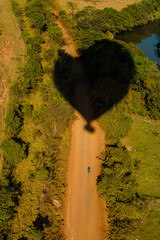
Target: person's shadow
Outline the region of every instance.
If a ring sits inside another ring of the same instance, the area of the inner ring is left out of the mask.
[[[95,43],[95,44],[86,50],[81,52],[81,56],[77,58],[73,58],[73,57],[67,54],[62,50],[59,51],[59,55],[55,65],[54,77],[54,81],[57,87],[62,94],[69,103],[85,118],[87,123],[86,128],[89,131],[95,131],[91,126],[91,121],[97,118],[102,114],[107,111],[124,98],[124,97],[128,92],[131,80],[133,79],[135,71],[134,63],[130,54],[128,50],[119,42],[112,40],[102,40]]]

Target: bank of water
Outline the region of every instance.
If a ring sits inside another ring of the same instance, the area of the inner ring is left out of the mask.
[[[160,59],[158,55],[157,46],[157,44],[160,39],[160,20],[159,20],[152,22],[144,26],[137,27],[133,29],[133,30],[129,32],[125,32],[118,35],[114,38],[116,39],[124,41],[128,43],[131,42],[135,43],[137,47],[138,47],[143,51],[144,55],[150,59],[151,61],[155,61],[159,66],[160,64]]]

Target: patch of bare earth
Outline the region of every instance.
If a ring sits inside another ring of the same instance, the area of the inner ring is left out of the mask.
[[[9,78],[12,71],[11,59],[14,57],[13,42],[12,42],[6,38],[8,37],[4,35],[2,36],[3,40],[0,44],[0,82],[0,102],[1,110],[0,114],[1,118],[1,128],[4,129],[4,119],[6,111],[6,104],[8,101],[8,92],[7,81]]]
[[[11,64],[12,60],[15,56],[14,51],[14,45],[12,41],[10,41],[6,35],[2,34],[0,40],[1,40],[0,43],[0,133],[1,133],[0,137],[0,141],[2,141],[4,139],[5,135],[4,131],[5,129],[5,122],[4,120],[6,116],[7,107],[8,97],[9,96],[8,81],[10,77],[13,70],[13,65]],[[2,161],[3,156],[3,154],[0,150],[0,158]],[[1,160],[0,163],[1,164],[0,168],[0,170],[2,166],[2,162]]]

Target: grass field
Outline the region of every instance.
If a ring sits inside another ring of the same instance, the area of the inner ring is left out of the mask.
[[[15,77],[16,73],[17,66],[19,62],[18,58],[20,58],[20,55],[22,51],[23,43],[21,39],[20,38],[20,33],[17,22],[14,15],[11,10],[11,5],[10,0],[1,0],[0,3],[0,143],[4,137],[4,120],[6,112],[6,108],[8,100],[8,85],[9,81]],[[0,154],[0,167],[2,163],[1,151]]]
[[[98,9],[103,9],[107,7],[111,7],[117,10],[121,10],[122,8],[126,7],[131,4],[136,3],[142,1],[140,0],[107,0],[56,0],[57,4],[63,9],[64,9],[68,10],[69,8],[68,2],[72,2],[75,6],[75,9],[83,9],[85,7],[90,6],[94,7]]]
[[[139,186],[139,190],[146,198],[148,202],[149,210],[149,215],[143,227],[140,228],[139,235],[142,237],[138,240],[158,240],[160,235],[160,230],[159,226],[160,222],[160,124],[154,121],[149,120],[135,116],[134,121],[132,126],[132,130],[129,132],[128,137],[122,140],[123,144],[127,146],[130,151],[133,158],[137,160],[138,164],[137,168],[136,175],[137,182]]]

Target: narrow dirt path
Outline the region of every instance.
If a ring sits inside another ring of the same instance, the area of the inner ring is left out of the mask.
[[[13,70],[12,61],[13,58],[15,57],[14,48],[13,42],[9,40],[8,39],[7,35],[3,34],[2,34],[0,38],[0,143],[5,137],[5,120],[7,109],[7,104],[9,100],[9,90],[8,83],[9,77],[10,77]],[[1,172],[3,163],[3,153],[0,149],[0,174],[1,176]]]
[[[100,240],[104,239],[103,233],[104,225],[104,205],[98,196],[96,182],[100,169],[100,164],[96,157],[104,150],[104,133],[96,121],[92,121],[91,125],[92,131],[88,131],[85,127],[87,122],[79,112],[75,110],[75,113],[78,119],[73,123],[72,130],[72,134],[71,145],[68,169],[67,180],[68,188],[67,186],[64,210],[64,233],[67,240]],[[89,119],[93,119],[94,111],[92,104],[87,94],[88,85],[85,72],[80,62],[76,59],[78,56],[75,46],[71,37],[63,26],[58,17],[58,13],[56,10],[57,22],[62,31],[65,42],[64,51],[75,58],[73,68],[78,69],[78,79],[76,79],[75,93],[75,102],[78,109],[82,109],[85,116]],[[88,166],[90,166],[91,170],[89,174],[87,170]]]
[[[0,82],[0,99],[1,113],[1,127],[3,131],[4,129],[4,120],[6,113],[6,105],[8,101],[8,92],[7,81],[9,77],[11,74],[12,69],[10,65],[11,64],[11,60],[14,56],[13,47],[13,43],[7,39],[7,36],[3,36],[3,42],[0,43],[0,71],[1,75]]]

